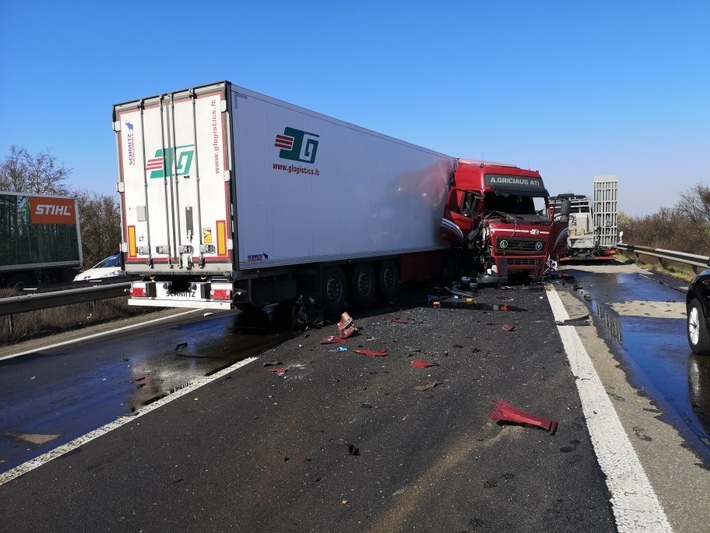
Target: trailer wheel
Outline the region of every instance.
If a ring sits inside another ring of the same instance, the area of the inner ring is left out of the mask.
[[[399,285],[399,275],[397,266],[395,262],[391,260],[387,260],[380,263],[378,274],[378,285],[380,292],[385,299],[389,299],[394,297],[397,294]]]
[[[331,315],[337,315],[343,311],[346,305],[347,299],[347,280],[344,272],[341,267],[337,266],[324,269],[322,291],[322,305],[325,313]]]
[[[376,282],[374,268],[370,263],[358,263],[353,270],[351,281],[355,300],[359,306],[367,306],[375,301],[376,287]]]

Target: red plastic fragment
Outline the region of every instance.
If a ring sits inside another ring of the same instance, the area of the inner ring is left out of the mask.
[[[382,349],[377,351],[365,349],[355,349],[351,351],[353,351],[360,354],[373,357],[383,357],[387,355],[387,349]]]
[[[512,331],[516,329],[516,325],[515,324],[511,325],[510,324],[506,324],[502,327],[507,331]]]
[[[340,337],[334,336],[327,336],[322,339],[321,343],[324,344],[329,344],[340,343],[344,342],[344,339]]]
[[[547,431],[553,435],[556,430],[558,425],[557,421],[536,416],[515,408],[511,404],[504,400],[500,399],[496,403],[495,409],[489,415],[490,419],[530,425],[539,427]]]
[[[347,312],[341,314],[341,319],[338,323],[338,328],[340,337],[344,339],[350,337],[354,333],[358,331],[358,328],[353,325],[353,320]]]
[[[282,375],[286,373],[287,372],[287,368],[273,368],[275,369],[270,369],[270,372],[275,373],[279,375]]]
[[[430,363],[426,361],[420,360],[411,360],[411,365],[417,368],[426,368],[431,367],[437,365],[434,363]]]

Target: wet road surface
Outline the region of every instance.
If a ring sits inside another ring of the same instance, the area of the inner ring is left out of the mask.
[[[587,301],[625,369],[640,393],[649,396],[663,412],[662,419],[673,425],[684,437],[688,445],[703,458],[706,467],[710,468],[710,358],[693,355],[687,344],[685,328],[685,285],[681,282],[638,272],[604,272],[592,267],[583,270],[578,266],[571,266],[563,271],[571,275]]]
[[[200,376],[206,376],[283,341],[290,334],[278,324],[278,318],[268,314],[248,316],[233,312],[204,318],[196,314],[177,323],[151,326],[149,330],[138,330],[41,351],[0,362],[0,404],[0,472],[6,471],[54,447],[61,445],[132,412],[187,385]]]

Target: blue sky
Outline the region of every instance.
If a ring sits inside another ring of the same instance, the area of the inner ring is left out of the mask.
[[[330,1],[139,2],[3,0],[0,5],[0,159],[6,158],[13,143],[35,153],[47,149],[73,171],[68,184],[74,188],[115,195],[117,163],[111,121],[112,104],[225,79],[241,86],[454,156],[503,161],[540,170],[551,193],[591,194],[593,175],[616,174],[619,180],[619,210],[634,216],[656,213],[661,207],[672,207],[698,183],[710,185],[710,1],[585,1],[408,1],[366,0],[345,3]]]

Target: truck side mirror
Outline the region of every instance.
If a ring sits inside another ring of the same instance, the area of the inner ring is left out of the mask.
[[[560,214],[564,217],[568,217],[570,212],[571,207],[571,203],[569,199],[565,199],[562,201]]]

